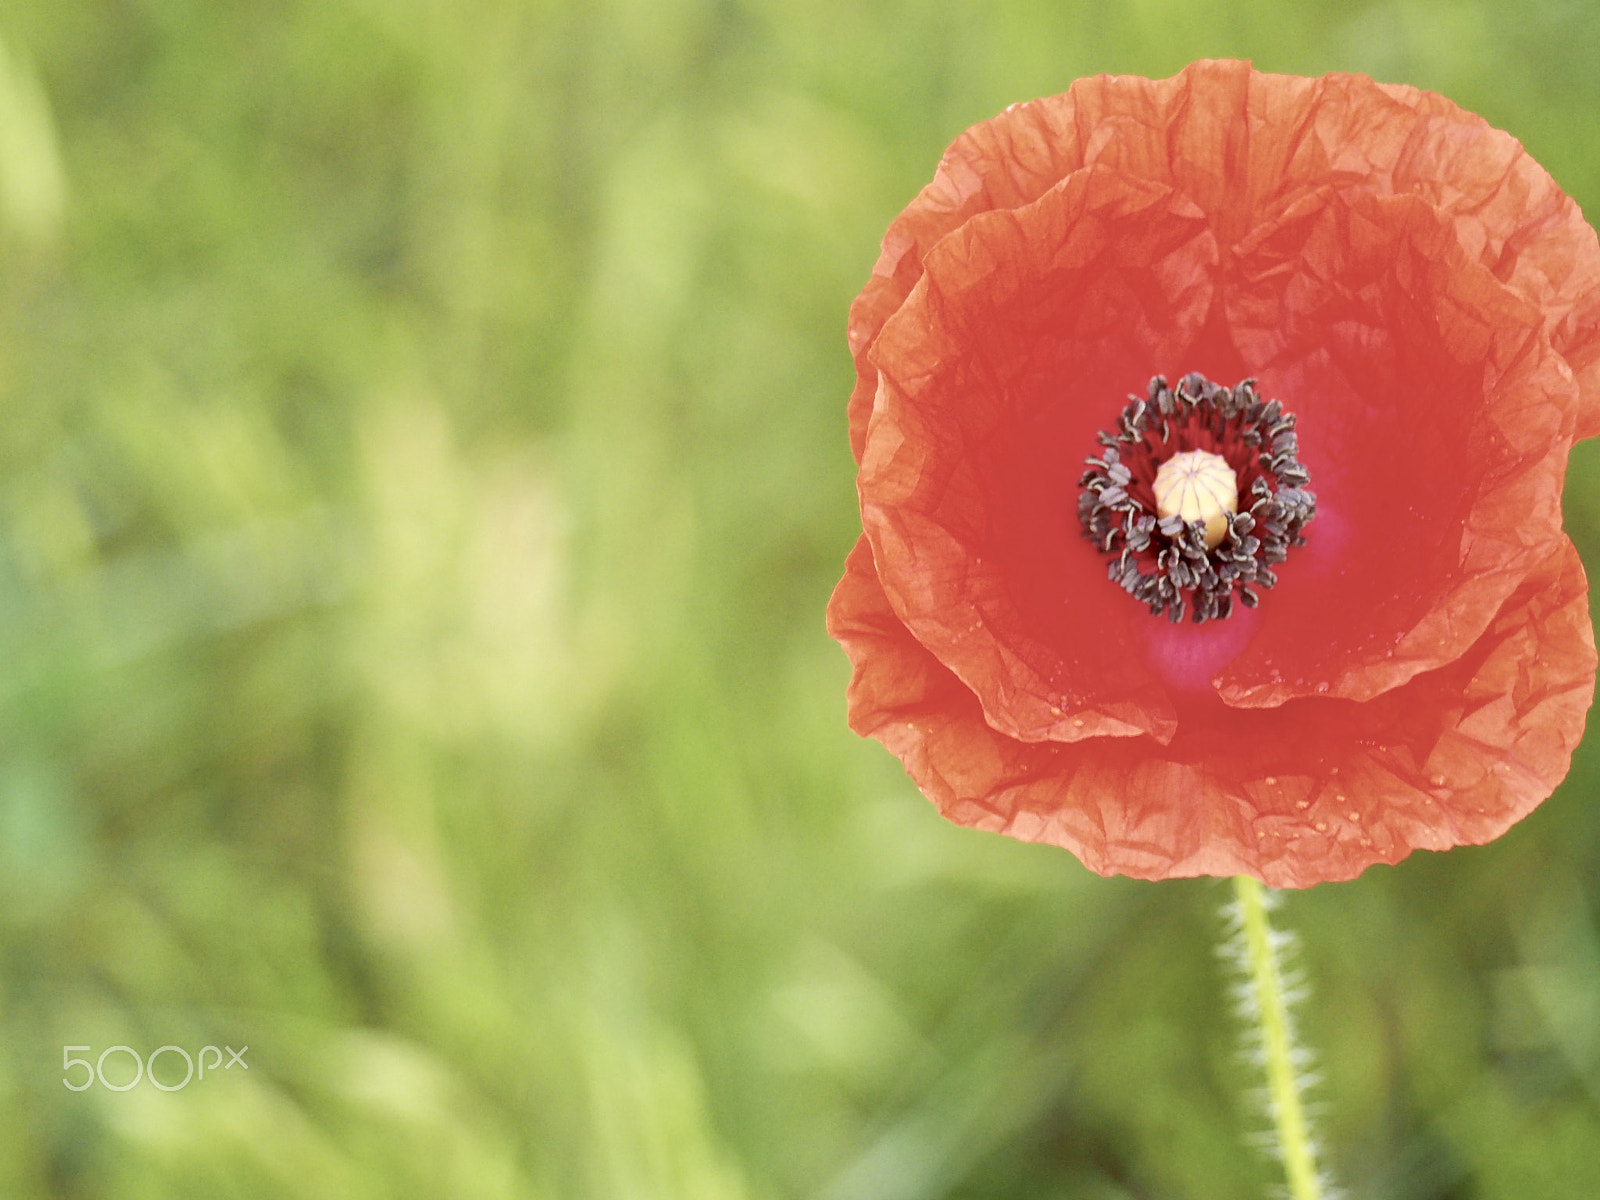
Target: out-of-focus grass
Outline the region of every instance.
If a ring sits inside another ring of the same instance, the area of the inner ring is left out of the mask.
[[[821,610],[857,525],[841,408],[851,380],[842,323],[886,225],[963,126],[1095,70],[1166,74],[1201,54],[1240,54],[1278,71],[1355,69],[1442,90],[1519,135],[1590,211],[1600,211],[1599,18],[1582,6],[1429,5],[1131,4],[424,3],[420,0],[18,0],[0,13],[0,1195],[23,1197],[539,1197],[875,1200],[1258,1195],[1272,1174],[1239,1140],[1256,1126],[1211,952],[1223,892],[1207,880],[1156,886],[1093,878],[1066,855],[944,826],[885,754],[843,729],[844,658],[822,633]],[[1304,1023],[1324,1055],[1327,1153],[1358,1197],[1600,1195],[1596,757],[1587,747],[1562,792],[1494,847],[1429,856],[1291,899],[1314,992]],[[173,1091],[63,1088],[62,1047],[249,1045],[248,1063]],[[1600,552],[1600,465],[1586,448],[1575,456],[1568,519],[1591,564]]]

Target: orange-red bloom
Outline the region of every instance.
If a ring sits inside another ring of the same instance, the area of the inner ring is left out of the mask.
[[[1583,568],[1561,528],[1560,493],[1571,442],[1600,432],[1600,248],[1577,208],[1513,139],[1437,95],[1348,75],[1309,79],[1255,73],[1246,62],[1199,62],[1169,80],[1100,76],[971,128],[947,151],[934,180],[891,225],[872,278],[851,309],[849,334],[859,378],[848,409],[864,528],[829,607],[829,627],[851,657],[850,725],[884,742],[951,821],[1067,847],[1095,871],[1151,878],[1248,873],[1278,887],[1353,877],[1372,863],[1496,837],[1539,803],[1565,775],[1592,697],[1596,662]],[[1160,620],[1106,577],[1106,559],[1083,536],[1076,508],[1084,458],[1150,376],[1192,371],[1227,384],[1249,377],[1298,416],[1299,453],[1316,491],[1316,518],[1258,607],[1199,625]]]

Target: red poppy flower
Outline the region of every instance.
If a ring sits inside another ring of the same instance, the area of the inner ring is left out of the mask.
[[[1198,62],[1168,81],[1109,76],[1078,81],[1067,94],[1016,106],[958,138],[931,183],[891,225],[872,278],[851,309],[849,335],[859,375],[848,411],[864,528],[829,607],[829,628],[851,657],[850,725],[883,742],[951,821],[1066,847],[1096,871],[1149,878],[1247,873],[1278,887],[1352,877],[1374,862],[1496,837],[1540,802],[1565,775],[1592,697],[1596,662],[1583,569],[1561,527],[1560,494],[1571,442],[1600,432],[1600,248],[1577,208],[1513,139],[1437,95],[1348,75],[1309,79],[1255,73],[1246,62]],[[1151,378],[1192,373],[1256,390],[1218,391],[1194,376],[1167,391],[1252,402],[1248,438],[1218,412],[1171,416],[1240,471],[1239,505],[1277,503],[1303,463],[1316,514],[1302,526],[1255,506],[1256,534],[1302,544],[1263,558],[1247,519],[1213,512],[1210,550],[1190,512],[1160,528],[1126,497],[1179,442],[1150,434],[1138,461],[1107,456]],[[1084,536],[1103,500],[1128,512],[1120,583],[1116,548]],[[1273,589],[1245,588],[1235,569],[1258,572]]]

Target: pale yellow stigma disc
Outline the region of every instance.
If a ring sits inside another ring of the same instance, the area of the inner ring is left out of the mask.
[[[1152,484],[1160,518],[1177,516],[1187,523],[1201,520],[1205,527],[1205,544],[1208,549],[1214,548],[1226,537],[1228,515],[1238,511],[1237,481],[1233,470],[1221,456],[1202,450],[1178,453],[1161,465]]]

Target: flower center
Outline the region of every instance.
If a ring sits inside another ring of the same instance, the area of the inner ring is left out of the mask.
[[[1221,543],[1227,531],[1227,515],[1238,513],[1237,481],[1233,470],[1222,456],[1203,450],[1193,450],[1176,454],[1159,467],[1152,484],[1160,518],[1178,517],[1185,522],[1200,522],[1204,528],[1204,544],[1209,551]]]
[[[1302,531],[1315,515],[1315,495],[1304,488],[1310,479],[1299,459],[1295,420],[1277,401],[1262,401],[1250,379],[1228,389],[1192,372],[1171,388],[1161,375],[1151,380],[1146,399],[1131,396],[1113,431],[1098,434],[1101,454],[1087,459],[1077,510],[1086,535],[1108,559],[1108,576],[1153,613],[1179,622],[1187,608],[1196,622],[1231,616],[1235,595],[1248,608],[1260,603],[1257,588],[1272,588],[1278,579],[1271,566],[1285,560],[1290,547],[1305,544]]]

